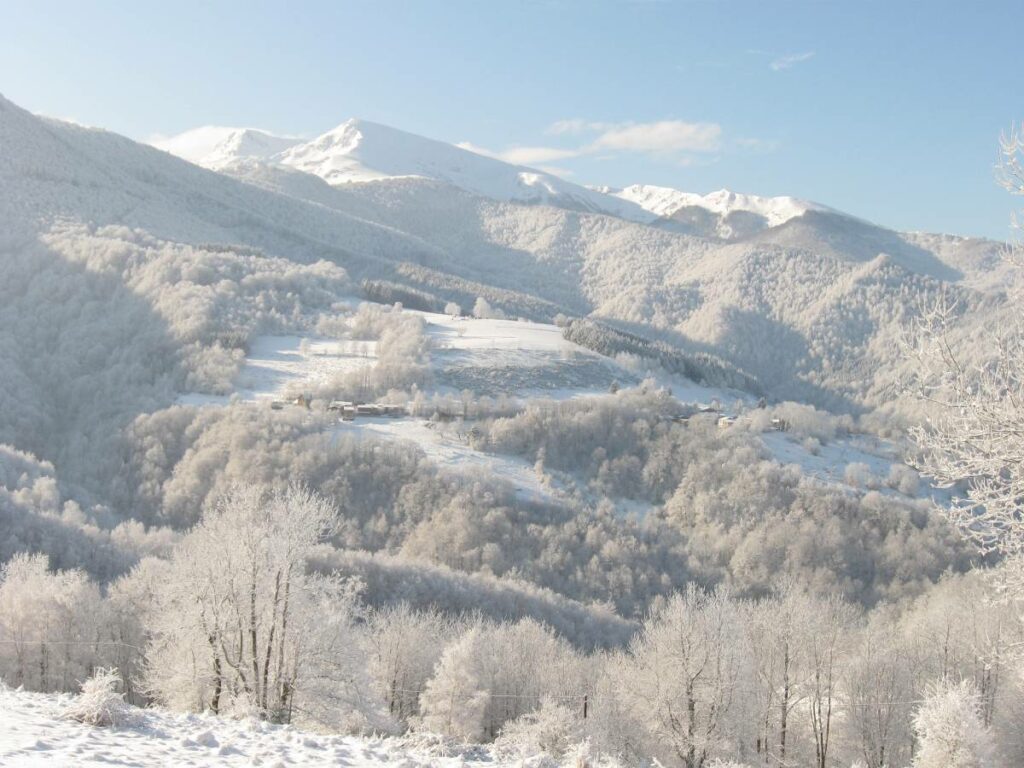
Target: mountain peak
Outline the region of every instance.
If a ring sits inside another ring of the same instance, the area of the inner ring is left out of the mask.
[[[831,210],[824,206],[788,196],[768,197],[738,193],[725,188],[703,195],[681,191],[673,188],[650,185],[634,184],[612,194],[635,203],[661,218],[671,218],[687,209],[695,208],[702,209],[723,218],[738,212],[754,215],[764,220],[764,226],[768,228],[778,226],[811,210],[824,211]]]
[[[159,139],[151,142],[153,146],[178,156],[195,164],[216,170],[221,169],[238,160],[247,158],[268,160],[289,148],[302,142],[301,138],[276,135],[260,129],[217,126],[202,126],[172,137]]]
[[[761,197],[722,189],[702,195],[662,186],[635,184],[622,189],[607,187],[583,187],[546,172],[512,164],[456,146],[360,118],[350,118],[309,141],[273,134],[259,129],[206,126],[152,144],[201,166],[221,171],[240,160],[256,160],[285,166],[320,177],[331,185],[377,181],[393,178],[425,178],[447,183],[477,195],[503,201],[549,205],[574,210],[607,214],[645,224],[660,219],[670,220],[692,233],[731,239],[783,224],[812,210],[827,211],[826,207],[791,197]]]
[[[591,190],[540,170],[515,165],[447,143],[427,138],[385,125],[361,119],[350,119],[309,142],[291,147],[275,159],[279,163],[316,175],[333,185],[407,177],[425,178],[447,183],[471,193],[496,200],[550,205],[575,210],[609,214],[633,221],[648,222],[655,218],[635,203]]]

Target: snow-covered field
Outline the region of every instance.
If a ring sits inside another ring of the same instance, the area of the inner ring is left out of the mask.
[[[430,345],[430,358],[438,391],[461,392],[465,387],[456,386],[462,378],[473,377],[476,384],[486,384],[476,394],[503,394],[519,398],[540,397],[559,399],[606,393],[612,381],[627,386],[649,376],[660,386],[669,387],[681,402],[720,402],[727,412],[737,400],[754,401],[752,397],[739,391],[702,386],[684,378],[660,372],[628,370],[609,359],[565,339],[560,328],[552,324],[506,319],[481,319],[405,310],[423,318]],[[265,335],[254,338],[230,396],[187,393],[179,397],[180,404],[226,404],[231,398],[246,401],[283,398],[288,391],[311,390],[336,375],[375,365],[377,358],[375,341],[335,340],[317,336]]]
[[[550,490],[544,487],[533,468],[528,462],[518,457],[483,453],[473,449],[464,435],[460,435],[453,425],[410,418],[395,419],[385,418],[366,418],[351,422],[341,422],[338,426],[339,433],[352,432],[379,437],[412,441],[424,451],[428,457],[441,467],[462,472],[484,472],[490,477],[504,480],[513,486],[520,497],[535,500],[551,497]]]
[[[894,466],[903,467],[899,446],[889,441],[866,435],[853,435],[836,438],[824,444],[816,445],[812,453],[799,438],[784,432],[765,432],[760,438],[776,460],[783,464],[798,464],[804,474],[829,484],[847,487],[853,490],[873,489],[885,494],[896,494],[899,490],[888,487],[886,483]],[[906,494],[929,499],[946,506],[952,501],[950,491],[932,486],[922,477],[916,494]],[[847,474],[851,465],[860,465],[853,473],[857,482]]]
[[[492,377],[494,392],[523,397],[535,396],[564,397],[605,392],[616,371],[621,379],[628,381],[631,375],[605,358],[564,339],[560,328],[548,324],[510,320],[466,318],[405,310],[423,317],[431,347],[430,356],[440,390],[460,391],[460,387],[444,385],[447,380],[457,381],[461,372],[487,370],[499,373]],[[376,341],[338,340],[315,336],[264,335],[254,338],[231,395],[184,394],[178,399],[183,405],[226,404],[231,398],[246,401],[283,398],[288,391],[312,390],[337,375],[374,365],[377,360]],[[501,372],[519,371],[529,387],[504,386]],[[605,374],[591,384],[581,379],[595,367]],[[565,372],[578,367],[583,375],[573,377]],[[561,386],[574,380],[580,382],[579,386]]]
[[[192,405],[225,404],[233,397],[245,401],[281,398],[292,385],[312,388],[336,375],[372,365],[376,359],[375,341],[340,341],[316,337],[284,336],[267,335],[255,338],[251,344],[250,351],[236,380],[232,397],[194,393],[184,394],[179,399],[179,403]]]
[[[236,720],[209,715],[179,715],[155,709],[135,709],[135,724],[115,728],[88,726],[62,716],[71,696],[23,692],[0,687],[0,765],[12,768],[70,768],[74,766],[136,766],[143,768],[222,766],[262,766],[272,768],[324,766],[410,768],[433,766],[444,768],[480,764],[494,767],[530,765],[530,761],[498,759],[490,750],[481,747],[446,755],[410,740],[322,735],[248,719]]]

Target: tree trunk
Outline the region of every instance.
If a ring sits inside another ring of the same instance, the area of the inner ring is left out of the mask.
[[[696,704],[693,691],[693,684],[691,680],[687,685],[687,702],[688,722],[687,726],[688,738],[688,747],[686,759],[686,764],[687,768],[697,768],[696,761],[696,750],[695,739],[696,725],[695,718]]]
[[[250,586],[249,603],[249,637],[251,649],[251,663],[254,689],[253,691],[255,704],[259,705],[261,699],[260,692],[259,660],[257,637],[257,624],[256,607],[257,599],[255,574],[253,580]],[[265,712],[260,713],[265,716]]]
[[[788,643],[785,647],[783,664],[784,678],[782,699],[780,703],[780,750],[779,759],[780,765],[785,765],[786,755],[787,728],[788,712],[790,696],[790,655]]]
[[[285,678],[285,647],[287,636],[290,589],[290,565],[286,571],[285,576],[284,595],[282,604],[281,621],[281,632],[278,644],[277,677],[279,685],[279,707],[283,710],[289,706],[288,699],[290,695]]]
[[[262,696],[262,708],[266,711],[268,702],[268,686],[269,672],[273,650],[274,637],[276,626],[277,609],[279,601],[281,574],[279,570],[275,578],[275,588],[272,605],[271,620],[263,663]]]
[[[211,709],[214,714],[219,714],[219,706],[222,689],[222,673],[220,657],[214,649],[214,659],[213,663],[214,677],[214,689],[211,701]],[[214,641],[212,636],[208,639],[213,649]]]

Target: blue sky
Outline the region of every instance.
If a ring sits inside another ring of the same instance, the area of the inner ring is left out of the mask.
[[[283,133],[313,136],[354,115],[453,143],[462,141],[512,159],[557,169],[579,183],[617,185],[643,181],[703,193],[724,187],[759,194],[789,194],[815,200],[889,226],[1005,238],[1014,201],[992,181],[998,135],[1024,116],[1019,50],[1021,3],[876,1],[810,2],[700,0],[443,2],[137,3],[0,1],[0,93],[32,111],[79,120],[142,139],[206,124],[256,126]]]

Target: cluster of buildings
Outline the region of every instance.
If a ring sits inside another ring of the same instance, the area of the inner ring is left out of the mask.
[[[329,403],[327,410],[338,413],[341,419],[345,421],[353,421],[357,416],[368,417],[397,417],[406,415],[408,409],[405,404],[374,403],[357,403],[348,401],[334,400]]]
[[[408,408],[405,404],[381,403],[361,403],[338,400],[332,400],[327,406],[328,411],[337,413],[342,420],[352,421],[357,417],[396,417],[408,414]],[[312,409],[312,397],[308,395],[300,395],[291,400],[275,400],[271,402],[271,408],[275,410],[281,410],[287,407],[298,407],[308,410]]]

